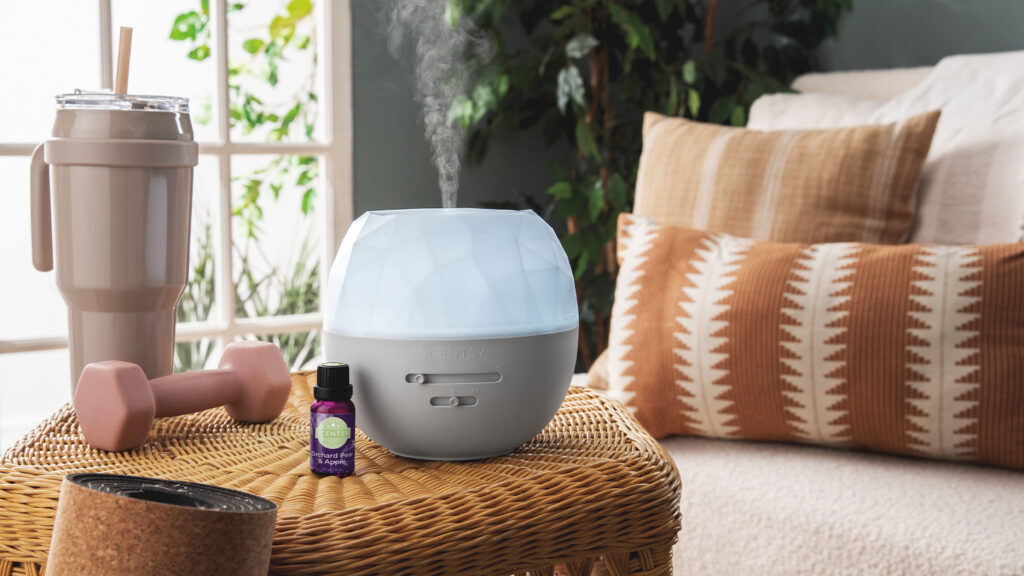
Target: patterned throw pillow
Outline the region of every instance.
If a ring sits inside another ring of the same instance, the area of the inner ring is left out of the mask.
[[[891,124],[823,130],[764,132],[701,123],[649,113],[644,116],[644,141],[636,188],[635,214],[660,222],[764,240],[814,242],[858,241],[888,244],[903,243],[913,229],[918,180],[940,115],[936,110]]]
[[[677,434],[813,443],[1024,468],[1024,245],[959,246],[771,243],[656,224],[624,213],[619,220],[620,269],[612,315],[608,366],[610,394],[626,404],[655,437]]]

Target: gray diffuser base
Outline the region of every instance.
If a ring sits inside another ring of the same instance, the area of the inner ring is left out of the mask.
[[[560,407],[572,378],[578,340],[578,327],[566,331],[525,337],[443,341],[382,339],[350,337],[324,330],[325,360],[350,363],[358,427],[376,442],[403,457],[433,460],[464,460],[485,458],[508,453],[531,439],[545,427]]]

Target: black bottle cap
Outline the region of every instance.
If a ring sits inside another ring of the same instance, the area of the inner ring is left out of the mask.
[[[333,401],[348,401],[352,398],[353,389],[349,379],[349,365],[341,362],[328,362],[317,365],[317,383],[313,390],[314,398],[318,400]]]

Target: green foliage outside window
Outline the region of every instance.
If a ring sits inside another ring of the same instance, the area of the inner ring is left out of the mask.
[[[642,113],[650,111],[716,123],[744,126],[751,103],[763,93],[786,90],[793,78],[815,68],[816,54],[823,41],[835,35],[839,15],[852,8],[852,0],[745,0],[732,25],[716,24],[717,0],[448,0],[448,14],[453,27],[468,18],[492,43],[495,55],[483,61],[469,54],[469,72],[475,79],[451,107],[448,118],[468,132],[466,156],[473,163],[485,157],[489,139],[500,130],[540,129],[547,143],[566,142],[577,152],[571,161],[557,167],[546,197],[552,211],[565,222],[562,243],[575,268],[582,321],[580,360],[585,369],[607,345],[608,325],[617,268],[613,244],[618,214],[630,209],[641,144]]]
[[[254,30],[246,30],[242,47],[245,57],[229,59],[228,79],[230,124],[233,133],[262,135],[267,141],[313,141],[319,109],[315,83],[318,55],[312,0],[291,0],[284,3],[270,22]],[[232,201],[232,225],[244,232],[244,239],[232,247],[240,266],[235,267],[235,316],[242,318],[312,313],[319,309],[320,265],[317,242],[307,234],[292,264],[282,269],[267,260],[260,251],[264,207],[279,202],[283,189],[301,190],[300,209],[305,219],[311,218],[315,206],[320,165],[316,156],[275,156],[265,164],[232,179],[241,185],[243,193]],[[203,321],[209,317],[215,294],[212,231],[208,224],[195,231],[190,280],[177,310],[178,322]],[[170,39],[186,44],[186,58],[192,61],[203,61],[211,56],[212,24],[208,0],[201,0],[195,9],[178,14],[171,26]],[[293,369],[301,368],[318,354],[320,335],[316,332],[258,336],[279,346]],[[277,87],[281,67],[287,62],[302,57],[308,59],[309,73],[301,87],[279,102],[266,102],[252,89],[259,85]],[[210,341],[181,342],[176,346],[175,371],[202,369],[213,351]],[[193,104],[195,122],[210,123],[210,101]],[[228,17],[247,9],[246,3],[228,3]],[[254,272],[269,266],[269,273]]]

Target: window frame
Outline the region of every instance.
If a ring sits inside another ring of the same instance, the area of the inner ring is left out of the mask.
[[[216,340],[220,349],[238,337],[321,330],[330,267],[344,234],[353,218],[351,47],[351,0],[323,0],[322,21],[317,24],[326,32],[319,39],[324,65],[324,92],[325,137],[323,142],[238,142],[231,139],[229,109],[227,0],[212,0],[210,4],[216,77],[213,100],[217,121],[217,141],[199,141],[200,158],[215,159],[219,166],[215,265],[216,301],[214,317],[202,322],[179,323],[176,330],[176,342],[210,338]],[[318,156],[320,164],[320,185],[315,213],[320,217],[323,234],[320,251],[321,268],[320,297],[321,311],[308,314],[236,319],[233,272],[231,196],[232,158],[245,155],[296,155]],[[101,87],[110,89],[113,84],[113,57],[112,0],[97,0]],[[14,354],[68,348],[67,337],[49,337],[0,340],[0,354]],[[0,141],[0,156],[30,158],[36,143]]]

